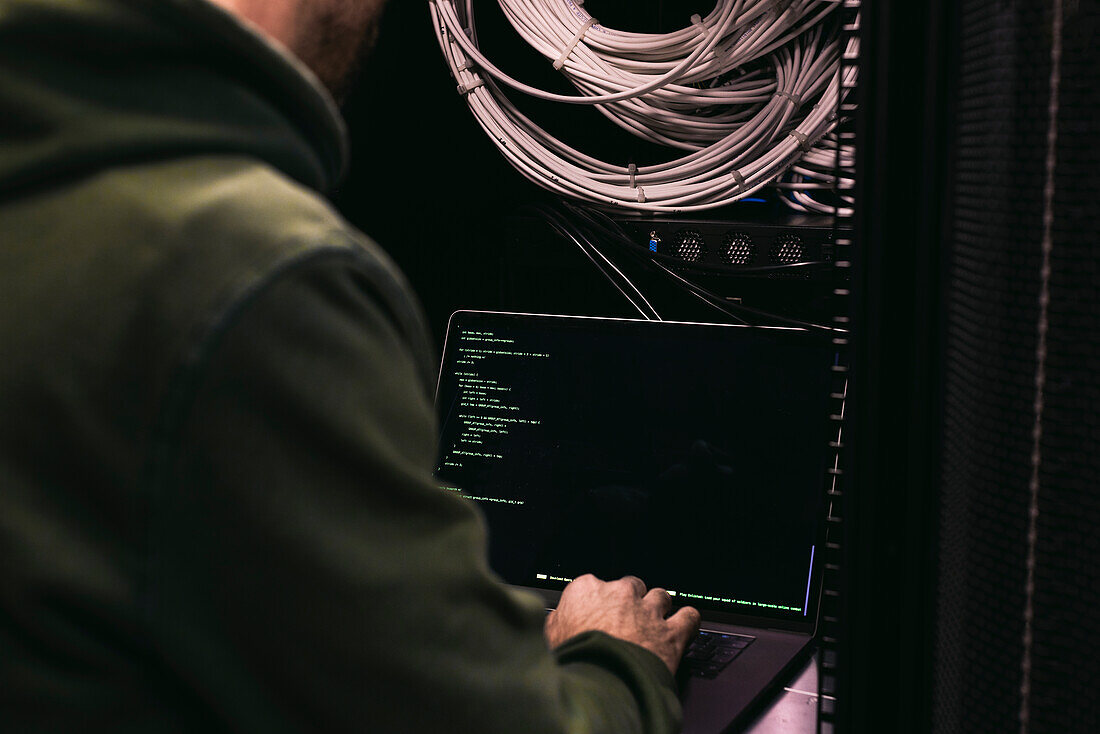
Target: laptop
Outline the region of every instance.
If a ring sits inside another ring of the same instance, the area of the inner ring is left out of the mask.
[[[687,734],[721,732],[744,725],[810,651],[817,619],[831,382],[834,349],[823,335],[799,329],[469,311],[458,311],[449,321],[437,391],[441,428],[437,478],[442,486],[478,504],[488,523],[490,565],[507,583],[539,593],[551,609],[568,581],[587,572],[609,581],[629,574],[669,591],[676,606],[692,605],[702,613],[701,632],[678,671]]]

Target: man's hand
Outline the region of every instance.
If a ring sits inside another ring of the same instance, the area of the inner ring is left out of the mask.
[[[548,616],[545,625],[545,635],[552,649],[581,632],[596,630],[636,644],[654,653],[675,673],[686,645],[698,629],[700,614],[693,607],[684,607],[668,617],[672,607],[671,597],[663,589],[655,588],[647,591],[644,583],[636,577],[628,576],[616,581],[604,582],[592,575],[584,575],[571,582],[563,592],[557,609]]]

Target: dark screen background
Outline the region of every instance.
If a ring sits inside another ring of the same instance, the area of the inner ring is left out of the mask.
[[[813,334],[790,330],[459,313],[450,329],[438,397],[442,424],[438,479],[478,501],[490,527],[490,562],[507,583],[556,589],[585,572],[609,579],[633,573],[650,585],[675,590],[683,600],[699,607],[787,617],[802,617],[812,548],[817,541],[823,484],[831,349]]]

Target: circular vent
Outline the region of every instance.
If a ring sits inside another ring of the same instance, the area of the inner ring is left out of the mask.
[[[674,254],[680,259],[691,262],[701,260],[707,251],[702,236],[698,231],[690,229],[682,229],[676,232],[674,240]]]
[[[703,258],[706,253],[706,246],[703,242],[703,235],[692,229],[683,229],[675,233],[672,243],[673,251],[678,259],[692,263]]]
[[[741,266],[749,264],[754,260],[756,253],[756,248],[748,234],[736,232],[725,235],[721,256],[724,263]]]
[[[799,236],[791,234],[778,236],[771,252],[771,260],[774,264],[783,265],[792,264],[802,261],[804,254],[804,249],[802,240]]]

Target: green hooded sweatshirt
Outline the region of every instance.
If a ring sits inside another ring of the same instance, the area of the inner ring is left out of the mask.
[[[680,716],[671,675],[654,654],[598,633],[582,634],[551,653],[542,636],[543,611],[533,599],[508,590],[487,570],[484,528],[473,505],[436,487],[432,357],[421,312],[400,274],[375,244],[346,224],[320,196],[340,177],[347,153],[342,124],[330,99],[299,63],[204,0],[0,0],[0,730],[7,732],[461,732],[496,733],[672,731]]]

